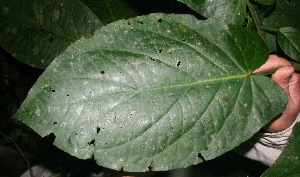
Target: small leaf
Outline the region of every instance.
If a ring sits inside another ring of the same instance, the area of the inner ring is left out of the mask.
[[[130,3],[130,1],[126,0],[82,0],[82,2],[86,4],[98,17],[104,24],[108,24],[115,21],[122,19],[126,19],[138,16],[138,12],[135,9]]]
[[[83,37],[87,38],[92,36],[95,30],[101,28],[102,24],[94,14],[82,3],[78,0],[50,0],[46,1],[36,0],[0,0],[0,15],[0,45],[17,59],[31,66],[43,69],[47,67],[52,60],[61,53],[73,42]]]
[[[215,1],[209,0],[177,0],[184,3],[192,9],[199,13],[200,14],[208,18],[220,19],[220,22],[224,22],[226,24],[235,24],[240,25],[244,24],[245,19],[246,15],[246,1],[244,0],[230,0],[232,1],[224,0],[219,0]]]
[[[294,128],[293,132],[288,144],[280,156],[277,160],[262,176],[265,177],[270,177],[268,176],[277,177],[284,177],[282,176],[289,177],[293,177],[300,176],[300,171],[299,167],[300,161],[300,123],[297,123]]]
[[[272,32],[270,33],[266,31],[265,34],[265,41],[267,46],[268,46],[270,54],[271,53],[278,50],[277,47],[277,42],[276,33]]]
[[[300,61],[300,31],[294,28],[288,27],[284,27],[286,28],[280,28],[278,34],[278,41],[281,48],[288,56],[295,60]]]
[[[232,149],[248,139],[284,109],[287,99],[283,90],[269,78],[258,74],[252,75],[252,71],[264,63],[268,57],[268,50],[257,34],[246,30],[242,27],[230,26],[226,28],[220,28],[219,23],[210,20],[200,21],[189,15],[176,15],[153,14],[126,20],[122,20],[108,25],[98,30],[94,36],[88,39],[81,39],[73,44],[61,55],[55,59],[38,80],[29,93],[26,99],[14,117],[25,123],[42,136],[54,133],[56,137],[54,145],[79,158],[85,159],[94,157],[99,165],[119,170],[132,171],[146,171],[150,168],[156,171],[187,167],[216,157]]]

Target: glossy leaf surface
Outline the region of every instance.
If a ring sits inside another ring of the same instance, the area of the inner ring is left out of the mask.
[[[122,20],[99,29],[91,39],[82,39],[73,44],[61,55],[52,62],[35,84],[22,105],[14,117],[24,122],[42,136],[54,133],[56,137],[54,144],[65,151],[79,158],[86,159],[94,157],[99,165],[115,169],[129,171],[166,170],[185,167],[201,162],[203,158],[207,160],[212,159],[232,149],[248,139],[264,125],[284,109],[286,101],[286,97],[282,89],[269,78],[258,74],[252,76],[251,72],[265,62],[268,57],[268,49],[256,34],[239,27],[231,26],[223,29],[219,29],[219,24],[209,20],[201,21],[190,15],[175,15],[154,14],[126,20]]]
[[[300,61],[300,31],[294,28],[288,27],[284,28],[280,28],[279,30],[278,37],[278,41],[281,48],[288,56],[295,60]]]
[[[0,0],[0,6],[1,10],[0,14],[0,45],[17,59],[31,66],[43,69],[47,67],[53,60],[56,57],[61,53],[73,42],[83,37],[87,38],[92,36],[95,30],[99,29],[102,25],[98,18],[79,0],[50,0],[46,1],[36,0]]]
[[[236,24],[240,25],[244,23],[246,15],[246,1],[244,0],[230,0],[232,1],[224,0],[213,1],[211,0],[177,0],[184,3],[192,9],[194,10],[200,14],[208,18],[221,19],[220,22],[227,24]]]

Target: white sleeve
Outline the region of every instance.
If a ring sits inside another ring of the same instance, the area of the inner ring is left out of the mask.
[[[266,165],[271,166],[276,160],[282,152],[285,147],[287,144],[290,137],[292,133],[292,130],[295,124],[300,121],[300,114],[299,114],[292,125],[284,131],[276,133],[258,133],[252,138],[244,144],[242,149],[237,148],[236,151],[246,157],[253,160],[258,161]],[[244,148],[248,146],[250,148]]]
[[[29,170],[27,170],[23,175],[22,173],[21,177],[50,177],[55,176],[53,172],[51,170],[44,166],[39,164],[37,164],[30,168],[31,170],[31,174]]]

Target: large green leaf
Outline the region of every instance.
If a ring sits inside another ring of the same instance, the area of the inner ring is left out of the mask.
[[[288,27],[284,27],[286,28],[280,28],[278,34],[278,41],[280,46],[285,53],[290,57],[298,61],[300,61],[300,31],[294,28]]]
[[[286,97],[282,89],[269,78],[258,74],[253,76],[251,72],[265,62],[268,57],[268,49],[256,34],[239,27],[230,26],[221,30],[219,24],[212,21],[200,21],[189,15],[175,15],[153,14],[126,20],[122,20],[108,25],[102,28],[90,39],[82,39],[73,44],[61,55],[55,59],[38,80],[29,93],[26,99],[14,117],[25,123],[42,136],[54,133],[56,137],[54,144],[65,151],[79,158],[86,159],[94,157],[98,164],[106,167],[128,171],[146,171],[150,165],[152,170],[165,170],[184,167],[201,162],[203,158],[207,160],[212,159],[232,149],[248,139],[264,125],[284,109],[286,101]]]
[[[122,19],[126,19],[134,17],[138,15],[138,13],[128,0],[82,0],[98,17],[104,24],[108,24],[115,21]]]
[[[221,19],[220,22],[224,22],[226,24],[236,24],[240,25],[244,23],[246,15],[246,1],[244,0],[177,0],[184,3],[192,9],[199,13],[200,14],[208,18]]]
[[[46,68],[52,60],[65,50],[71,43],[83,37],[87,38],[93,35],[94,31],[102,26],[102,24],[96,16],[82,3],[78,0],[7,0],[0,0],[1,7],[0,18],[0,45],[10,53],[17,59],[29,65],[39,68]]]
[[[300,176],[300,170],[299,166],[300,162],[300,123],[297,123],[293,129],[293,133],[290,139],[288,144],[285,148],[285,149],[277,160],[262,176],[265,177],[270,177],[268,176],[277,177],[295,177]]]

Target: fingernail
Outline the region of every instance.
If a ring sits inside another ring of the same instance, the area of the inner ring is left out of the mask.
[[[282,79],[280,80],[289,81],[291,79],[292,75],[293,74],[286,74],[280,78]]]

